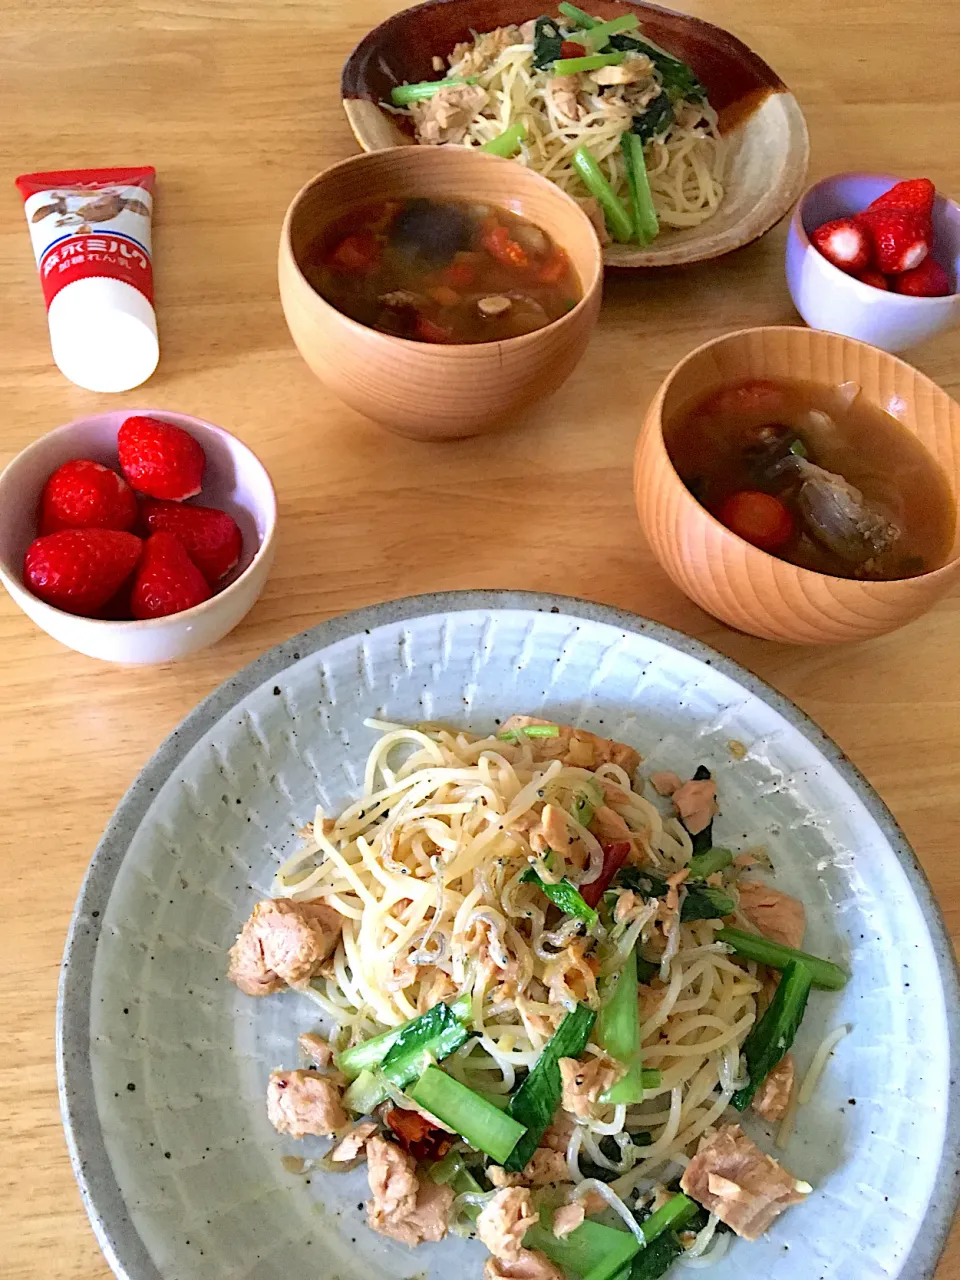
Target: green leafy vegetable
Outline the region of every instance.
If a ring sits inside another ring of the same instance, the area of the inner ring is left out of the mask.
[[[638,955],[636,961],[637,965],[638,981],[639,984],[646,984],[650,982],[659,974],[660,968],[659,964],[649,961]]]
[[[584,1051],[597,1016],[587,1005],[579,1004],[576,1009],[567,1014],[554,1034],[544,1047],[530,1071],[510,1100],[509,1114],[527,1130],[506,1161],[500,1161],[508,1172],[521,1172],[528,1162],[552,1119],[561,1099],[562,1085],[558,1063],[560,1058],[578,1058]]]
[[[640,38],[623,34],[611,36],[609,44],[619,51],[643,53],[650,58],[659,73],[665,92],[673,102],[684,100],[695,103],[706,99],[706,91],[689,65]]]
[[[554,64],[553,71],[556,76],[568,76],[599,69],[603,67],[621,64],[625,59],[625,54],[618,52],[603,54],[597,54],[557,60]]]
[[[604,805],[605,801],[604,793],[601,788],[592,783],[584,782],[578,788],[573,797],[572,808],[572,815],[580,825],[586,827],[592,818],[595,811]]]
[[[432,82],[422,82],[411,84],[395,86],[391,91],[391,100],[394,106],[405,106],[417,101],[429,99],[442,90],[451,87],[458,87],[477,83],[477,78],[453,78]]]
[[[639,1224],[648,1246],[667,1229],[678,1230],[696,1216],[700,1208],[697,1203],[682,1193],[678,1193]]]
[[[622,1175],[618,1172],[596,1164],[589,1160],[581,1149],[578,1163],[584,1178],[592,1178],[605,1183],[612,1182]],[[613,1161],[620,1162],[622,1157],[619,1145],[612,1137],[607,1136],[600,1139],[599,1145],[601,1152]],[[652,1134],[644,1130],[627,1134],[634,1146],[642,1148],[652,1144]]]
[[[734,860],[734,855],[730,850],[717,847],[709,850],[692,858],[689,864],[689,880],[705,880],[711,875],[723,870],[732,865]]]
[[[527,135],[527,129],[525,124],[522,120],[518,120],[496,137],[481,146],[481,151],[507,158],[513,157],[520,148]]]
[[[632,1105],[643,1100],[643,1088],[636,952],[632,949],[623,968],[617,976],[611,993],[602,1005],[598,1019],[598,1042],[612,1058],[626,1067],[626,1074],[600,1097],[603,1103]]]
[[[676,1259],[684,1253],[684,1248],[676,1232],[669,1230],[662,1233],[650,1244],[639,1252],[633,1260],[629,1280],[658,1280],[666,1274]]]
[[[540,1250],[569,1276],[577,1276],[585,1280],[612,1280],[639,1252],[641,1245],[634,1234],[587,1220],[563,1239],[558,1239],[543,1221],[528,1229],[524,1237],[524,1246]]]
[[[518,741],[521,734],[530,738],[546,738],[559,736],[559,726],[552,724],[545,725],[531,725],[511,730],[501,731],[496,735],[498,739],[508,741]]]
[[[355,1078],[361,1071],[381,1066],[394,1044],[401,1040],[407,1049],[414,1048],[419,1038],[426,1042],[447,1024],[448,1015],[452,1014],[456,1021],[463,1023],[469,1019],[473,1007],[470,995],[463,995],[451,1004],[441,1003],[433,1006],[424,1013],[402,1025],[355,1045],[337,1055],[335,1061],[337,1068],[349,1079]]]
[[[838,990],[844,988],[849,976],[837,965],[821,958],[783,945],[757,935],[736,929],[725,927],[718,931],[716,939],[731,945],[738,954],[772,968],[783,970],[792,961],[801,961],[810,970],[814,986],[821,989]]]
[[[691,833],[692,851],[695,856],[705,852],[713,847],[712,831],[713,825],[712,819],[704,829],[696,833]],[[708,781],[712,776],[709,769],[701,765],[695,771],[692,781]]]
[[[577,888],[565,878],[557,883],[548,883],[543,880],[531,866],[521,877],[521,882],[536,883],[546,897],[564,913],[581,920],[591,929],[598,921],[598,912],[586,903]]]
[[[585,32],[584,41],[588,47],[596,52],[603,50],[609,43],[611,36],[636,29],[639,25],[639,19],[636,14],[627,14],[611,20],[597,23]]]
[[[628,888],[638,893],[645,899],[664,897],[669,892],[669,886],[664,878],[651,871],[633,866],[626,866],[621,868],[616,877],[615,882],[618,886]]]
[[[642,141],[635,131],[622,134],[621,147],[624,158],[634,229],[637,240],[642,244],[650,243],[659,233],[659,225],[647,174]]]
[[[749,1083],[734,1094],[730,1102],[737,1110],[744,1111],[769,1072],[780,1062],[792,1043],[804,1015],[813,980],[811,970],[801,961],[792,961],[784,968],[782,979],[768,1008],[751,1030],[743,1044],[742,1050],[749,1076]]]
[[[733,899],[720,889],[700,883],[689,885],[681,907],[680,920],[684,923],[700,920],[721,918],[733,913],[736,905]]]
[[[633,116],[631,131],[645,143],[657,137],[662,137],[674,122],[675,116],[672,103],[666,93],[661,93],[641,112]]]
[[[344,1097],[346,1105],[360,1114],[367,1113],[388,1095],[387,1081],[400,1088],[418,1077],[428,1061],[441,1060],[461,1046],[469,1036],[466,1024],[471,1012],[471,998],[465,994],[452,1004],[438,1003],[418,1017],[393,1030],[352,1047],[337,1056],[336,1065],[348,1078],[356,1077]]]
[[[545,16],[536,18],[534,40],[533,65],[536,70],[544,70],[548,68],[560,57],[564,37],[556,23],[552,18]]]
[[[803,458],[808,458],[808,451],[802,439],[796,437],[789,446],[789,453],[795,456]]]
[[[483,1152],[502,1165],[525,1132],[525,1126],[437,1067],[432,1065],[427,1067],[409,1092],[414,1101],[460,1134],[471,1146]]]
[[[598,20],[566,0],[562,0],[558,7],[559,13],[574,22],[576,26],[585,30],[590,30],[596,25]]]

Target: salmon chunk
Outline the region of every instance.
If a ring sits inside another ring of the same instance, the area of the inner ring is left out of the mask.
[[[581,1061],[571,1058],[559,1058],[562,1086],[562,1106],[565,1111],[581,1118],[593,1118],[600,1096],[615,1084],[624,1074],[624,1066],[602,1055]]]
[[[368,1224],[374,1230],[413,1248],[423,1241],[439,1242],[446,1234],[455,1193],[451,1187],[438,1185],[427,1179],[422,1182],[416,1177],[416,1160],[412,1155],[382,1137],[373,1136],[366,1143],[369,1182],[372,1198],[366,1202]]]
[[[512,1262],[490,1256],[484,1265],[484,1280],[566,1280],[564,1273],[539,1250],[525,1248],[521,1250],[518,1258]]]
[[[753,1110],[768,1122],[775,1123],[782,1121],[788,1109],[794,1084],[795,1072],[794,1061],[791,1054],[787,1053],[765,1078],[754,1096],[752,1103]]]
[[[285,1071],[277,1069],[271,1073],[267,1095],[267,1110],[270,1121],[279,1132],[298,1138],[310,1135],[325,1136],[345,1127],[349,1121],[342,1107],[340,1091],[332,1080],[311,1069]]]
[[[477,1231],[480,1239],[494,1257],[510,1262],[516,1262],[520,1256],[524,1236],[529,1228],[539,1222],[539,1215],[534,1207],[530,1190],[523,1187],[507,1187],[498,1191],[482,1211],[477,1220]]]
[[[641,755],[632,747],[568,725],[560,725],[558,737],[528,737],[536,761],[560,759],[565,765],[593,770],[605,763],[617,764],[632,778],[641,761]],[[533,726],[551,725],[553,722],[533,717],[513,715],[502,725],[501,733]]]
[[[806,922],[805,908],[799,900],[759,881],[741,881],[738,886],[741,910],[748,920],[766,937],[773,941],[796,949],[802,945]]]
[[[342,927],[342,918],[336,910],[324,904],[280,898],[262,900],[258,902],[229,953],[228,977],[247,995],[262,996],[280,990],[286,985],[295,985],[308,981],[335,947]]]
[[[812,1188],[807,1184],[796,1179],[773,1158],[764,1154],[742,1131],[738,1125],[727,1125],[710,1136],[704,1137],[681,1179],[681,1189],[742,1237],[754,1241],[767,1230],[778,1215],[791,1205],[801,1202]]]

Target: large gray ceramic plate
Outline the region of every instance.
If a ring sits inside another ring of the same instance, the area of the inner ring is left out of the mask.
[[[97,1236],[116,1275],[138,1280],[246,1277],[267,1280],[464,1275],[480,1280],[482,1248],[455,1238],[411,1253],[363,1226],[364,1172],[306,1178],[285,1171],[280,1156],[322,1148],[282,1138],[267,1125],[262,1098],[270,1068],[296,1064],[295,1035],[313,1024],[313,1008],[292,992],[255,1001],[224,980],[226,948],[317,802],[336,807],[354,795],[373,736],[363,718],[436,719],[482,728],[513,711],[543,713],[637,744],[648,767],[685,772],[703,761],[715,771],[722,801],[717,837],[725,845],[769,844],[780,885],[806,900],[809,949],[849,962],[854,976],[842,994],[815,993],[797,1048],[802,1065],[825,1033],[842,1022],[850,1025],[812,1104],[802,1110],[785,1161],[816,1190],[757,1244],[736,1243],[712,1276],[797,1280],[931,1277],[957,1200],[957,1093],[950,1076],[957,1026],[957,982],[948,940],[922,872],[887,810],[838,750],[793,706],[721,656],[660,626],[598,606],[545,596],[474,592],[407,600],[332,620],[271,651],[212,694],[161,747],[119,806],[90,865],[67,942],[57,1019],[61,1103],[74,1167]],[[730,740],[746,744],[745,760],[731,754]]]

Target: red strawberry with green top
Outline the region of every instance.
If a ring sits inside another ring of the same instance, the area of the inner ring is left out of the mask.
[[[897,293],[919,297],[930,297],[947,296],[954,292],[951,280],[947,272],[937,261],[928,257],[919,266],[896,277],[894,287]]]
[[[866,232],[872,244],[875,267],[885,274],[897,274],[918,267],[929,252],[932,238],[929,221],[911,212],[889,208],[867,209],[857,217],[857,222]]]
[[[165,616],[189,609],[211,597],[211,590],[206,580],[177,538],[169,532],[159,531],[151,535],[145,544],[134,582],[131,601],[133,617],[140,620]]]
[[[242,549],[242,536],[238,525],[230,515],[220,509],[147,499],[143,502],[141,510],[146,527],[152,533],[163,530],[175,535],[212,587],[237,565]]]
[[[899,182],[868,205],[869,210],[884,209],[897,209],[911,212],[918,216],[927,219],[931,218],[936,192],[933,182],[925,178],[918,178]]]
[[[126,419],[118,433],[118,450],[121,469],[125,477],[133,488],[153,498],[180,501],[200,493],[206,455],[200,445],[190,434],[179,427],[151,417],[136,416]]]
[[[27,549],[24,564],[24,581],[31,591],[48,604],[74,614],[91,616],[103,607],[118,591],[137,566],[143,544],[139,537],[124,531],[91,528],[62,530],[37,538]]]
[[[827,222],[815,229],[810,237],[811,243],[831,264],[848,273],[856,273],[864,270],[870,265],[871,251],[868,236],[853,218],[845,217]]]
[[[98,462],[88,459],[76,459],[65,463],[48,478],[41,495],[40,510],[40,533],[46,534],[67,528],[96,528],[129,531],[135,523],[138,511],[137,500],[131,488],[119,474]]]

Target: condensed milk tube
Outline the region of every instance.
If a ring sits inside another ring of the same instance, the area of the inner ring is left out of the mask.
[[[79,386],[95,392],[123,392],[139,385],[151,376],[160,358],[152,291],[151,226],[155,168],[141,167],[54,171],[25,174],[15,180],[22,197],[46,305],[53,358],[63,374]]]

